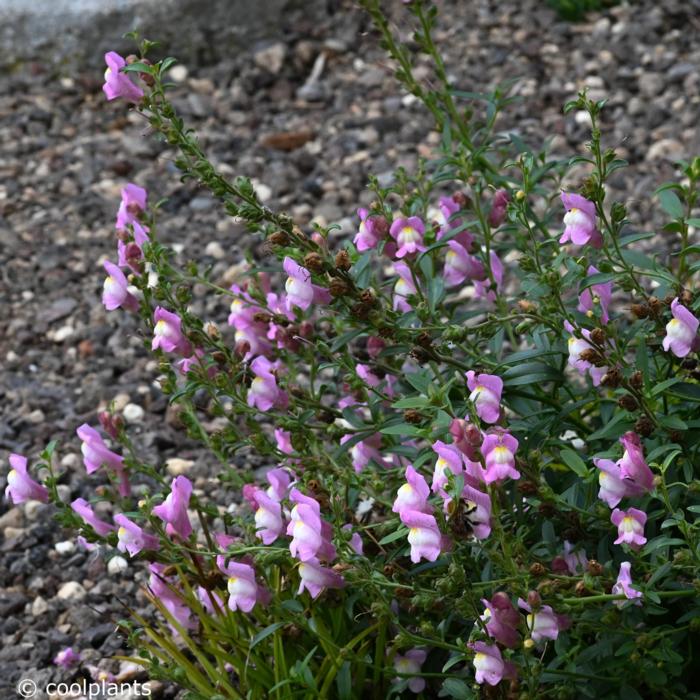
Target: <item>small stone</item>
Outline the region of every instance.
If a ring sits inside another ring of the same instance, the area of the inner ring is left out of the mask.
[[[127,560],[120,556],[115,556],[109,560],[107,567],[108,573],[113,576],[118,575],[124,572],[129,567]]]
[[[24,511],[25,515],[30,521],[34,521],[38,518],[40,511],[44,508],[45,504],[43,502],[36,500],[28,500],[24,505]]]
[[[71,491],[70,487],[66,484],[60,484],[56,486],[58,494],[61,501],[67,504],[71,499]]]
[[[26,420],[30,423],[35,425],[39,425],[45,421],[45,415],[41,409],[36,409],[30,413],[26,416]]]
[[[87,594],[87,592],[83,586],[83,585],[76,581],[70,581],[63,584],[59,589],[56,595],[60,600],[82,600]]]
[[[0,517],[0,532],[4,532],[5,529],[9,527],[14,528],[21,528],[23,521],[23,517],[22,510],[16,506],[10,509]]]
[[[122,414],[126,422],[132,424],[140,423],[144,419],[145,412],[143,408],[137,404],[133,403],[129,403],[122,409]]]
[[[63,468],[70,469],[75,469],[79,467],[81,463],[81,457],[76,453],[68,453],[62,458],[60,463]]]
[[[195,463],[194,461],[180,458],[171,458],[166,461],[166,468],[168,472],[174,476],[185,474],[193,467]]]
[[[285,60],[287,52],[287,48],[285,44],[281,42],[277,42],[260,48],[254,53],[254,62],[261,68],[277,75],[281,70]]]
[[[212,257],[219,260],[225,258],[225,252],[223,246],[217,241],[210,241],[205,248],[205,255]]]
[[[64,541],[58,542],[54,545],[55,550],[60,554],[67,554],[72,553],[75,549],[75,545],[73,541],[68,540]]]
[[[75,330],[73,326],[69,325],[65,325],[56,330],[52,335],[51,339],[56,343],[61,343],[70,338],[75,334]]]
[[[646,161],[663,160],[667,160],[673,162],[677,161],[683,158],[685,154],[685,149],[682,143],[674,139],[666,138],[656,142],[649,147],[646,156]]]
[[[170,69],[169,74],[170,79],[177,83],[182,83],[187,79],[188,75],[188,69],[183,65],[175,65]]]
[[[31,612],[34,617],[39,617],[44,615],[49,610],[49,606],[46,600],[42,596],[37,596],[32,603]]]

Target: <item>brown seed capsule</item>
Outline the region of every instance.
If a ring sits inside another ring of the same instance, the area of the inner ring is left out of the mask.
[[[416,346],[412,348],[409,354],[414,359],[419,363],[422,364],[429,362],[432,358],[431,354],[424,348]]]
[[[314,272],[319,273],[323,271],[325,266],[323,259],[320,254],[313,252],[309,252],[304,258],[304,266],[308,269]]]
[[[605,331],[600,328],[596,328],[591,331],[590,336],[591,340],[598,345],[602,346],[605,344],[606,336]]]
[[[268,240],[273,244],[280,247],[285,246],[289,244],[289,237],[287,233],[283,231],[276,231],[269,236]]]
[[[643,437],[649,437],[654,431],[654,423],[646,416],[641,416],[635,424],[635,432],[636,432]]]
[[[254,313],[253,318],[254,321],[260,323],[268,323],[273,320],[273,316],[266,312],[259,311]]]
[[[466,194],[461,191],[458,191],[452,195],[453,201],[459,205],[461,209],[468,209],[471,205],[471,200]]]
[[[538,488],[537,484],[531,481],[518,482],[517,488],[520,492],[525,495],[534,495],[538,493]]]
[[[333,278],[330,282],[328,289],[331,295],[336,298],[343,297],[347,295],[349,291],[349,287],[347,283],[344,279],[340,278]]]
[[[641,371],[635,371],[630,378],[630,382],[631,386],[637,389],[642,388],[644,381],[643,375]]]
[[[518,308],[524,313],[534,313],[537,309],[537,305],[529,300],[519,300],[517,304]]]
[[[432,346],[432,339],[429,333],[424,331],[419,334],[416,340],[417,344],[426,349],[430,349]]]
[[[590,592],[585,585],[584,581],[578,581],[575,586],[575,594],[580,597],[587,596]]]
[[[352,306],[351,311],[352,315],[361,320],[366,320],[370,314],[371,308],[364,304],[359,302]]]
[[[687,306],[692,304],[693,300],[693,296],[689,290],[683,290],[680,296],[680,299],[683,304]]]
[[[552,504],[548,503],[541,503],[538,508],[539,513],[545,517],[552,517],[556,513],[556,509]]]
[[[605,373],[601,379],[601,384],[608,387],[615,388],[620,385],[622,379],[622,375],[619,369],[615,367],[613,367]]]
[[[534,576],[540,577],[546,575],[546,569],[541,563],[537,562],[531,565],[529,569],[529,573]]]
[[[597,366],[597,364],[602,360],[604,361],[600,354],[596,349],[592,348],[587,348],[580,353],[580,359],[586,362],[589,362]]]
[[[340,270],[345,271],[349,270],[352,266],[349,254],[346,250],[341,250],[336,254],[335,259],[335,264],[336,268]]]
[[[369,288],[363,289],[360,295],[360,299],[362,303],[369,307],[373,307],[376,303],[376,296],[373,290]]]
[[[618,405],[624,409],[631,412],[636,410],[638,407],[638,403],[636,399],[632,396],[627,393],[619,398]]]
[[[386,564],[383,568],[383,572],[386,577],[391,577],[396,571],[396,566],[393,564]]]
[[[587,563],[587,567],[588,573],[592,576],[598,576],[602,575],[603,571],[603,566],[596,560],[591,559]]]
[[[633,304],[630,308],[633,315],[638,319],[645,319],[649,316],[650,312],[650,307],[645,304]]]
[[[655,297],[650,297],[648,303],[650,311],[653,316],[658,317],[662,313],[663,309],[663,302]]]
[[[411,424],[420,424],[423,420],[421,413],[415,409],[406,409],[403,414],[405,422]]]
[[[317,418],[323,423],[330,424],[334,422],[335,418],[334,414],[331,411],[324,410],[317,412]]]
[[[690,358],[685,358],[681,363],[681,368],[688,370],[695,370],[698,364],[697,360]]]

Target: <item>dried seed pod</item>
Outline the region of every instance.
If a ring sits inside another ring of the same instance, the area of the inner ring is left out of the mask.
[[[638,319],[645,319],[649,316],[651,311],[649,306],[645,304],[633,304],[630,308],[633,315]]]
[[[641,371],[635,371],[630,378],[630,382],[631,386],[637,389],[641,388],[644,382],[643,375]]]
[[[603,566],[596,560],[592,559],[588,561],[587,566],[588,573],[592,576],[598,576],[602,575],[603,571]]]
[[[341,250],[336,254],[334,262],[337,269],[344,271],[348,271],[352,266],[349,254],[346,250]]]
[[[646,416],[641,416],[635,424],[635,432],[636,432],[643,437],[649,437],[654,431],[654,423]]]
[[[319,273],[323,271],[325,266],[323,259],[319,253],[313,252],[309,252],[304,258],[304,266],[309,270],[313,272]]]
[[[415,409],[406,409],[403,414],[405,422],[411,424],[419,424],[423,422],[423,417],[420,412]]]
[[[546,569],[540,562],[536,562],[531,565],[529,569],[529,573],[534,576],[540,577],[546,575]]]
[[[269,236],[268,241],[272,243],[273,245],[282,247],[289,245],[289,237],[287,233],[283,231],[276,231]]]
[[[349,290],[349,286],[345,280],[341,278],[336,277],[331,280],[328,288],[330,293],[334,298],[338,298],[342,297],[347,296]]]
[[[624,409],[631,412],[635,411],[638,407],[638,403],[636,399],[632,396],[627,393],[619,398],[618,405]]]
[[[600,328],[596,328],[591,331],[590,336],[591,340],[598,345],[602,346],[605,344],[606,336],[605,331]]]
[[[617,388],[620,384],[622,379],[622,375],[619,369],[615,367],[613,367],[605,373],[601,379],[601,384],[608,387],[613,388]]]

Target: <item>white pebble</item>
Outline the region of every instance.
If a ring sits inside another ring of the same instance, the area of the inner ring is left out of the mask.
[[[47,612],[49,608],[48,604],[46,600],[40,596],[37,596],[32,603],[31,611],[33,616],[38,617],[42,616]]]
[[[123,416],[127,423],[133,424],[141,422],[143,420],[145,413],[143,408],[137,404],[129,403],[124,408],[122,412]]]
[[[85,588],[79,582],[71,581],[63,584],[57,592],[57,598],[64,600],[82,600],[87,594]]]
[[[188,472],[195,463],[194,461],[180,458],[171,458],[166,461],[166,468],[168,472],[174,476],[182,475]]]
[[[66,541],[57,542],[54,547],[56,551],[60,554],[67,554],[72,553],[75,549],[75,545],[73,541],[68,540]]]
[[[169,78],[178,83],[184,82],[187,78],[188,74],[188,69],[183,65],[175,65],[170,69],[169,74]]]
[[[109,575],[118,575],[125,571],[128,567],[128,564],[127,560],[120,556],[115,556],[109,560],[107,567]]]

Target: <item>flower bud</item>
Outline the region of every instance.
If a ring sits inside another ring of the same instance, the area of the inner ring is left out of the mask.
[[[390,227],[388,220],[382,214],[377,216],[372,216],[371,219],[374,229],[374,230],[378,236],[383,237],[387,235],[389,231]]]
[[[542,605],[542,601],[540,595],[537,591],[532,590],[528,592],[527,598],[527,602],[529,606],[533,608],[533,610],[539,609]]]
[[[206,334],[210,339],[214,340],[218,340],[221,338],[221,334],[217,326],[214,322],[209,321],[205,324],[204,329]]]
[[[537,309],[537,305],[531,301],[525,300],[519,300],[517,304],[519,310],[525,313],[534,313]]]
[[[116,439],[118,435],[118,429],[115,423],[115,417],[110,413],[106,411],[102,411],[98,413],[98,418],[101,425],[106,432],[114,439]]]

